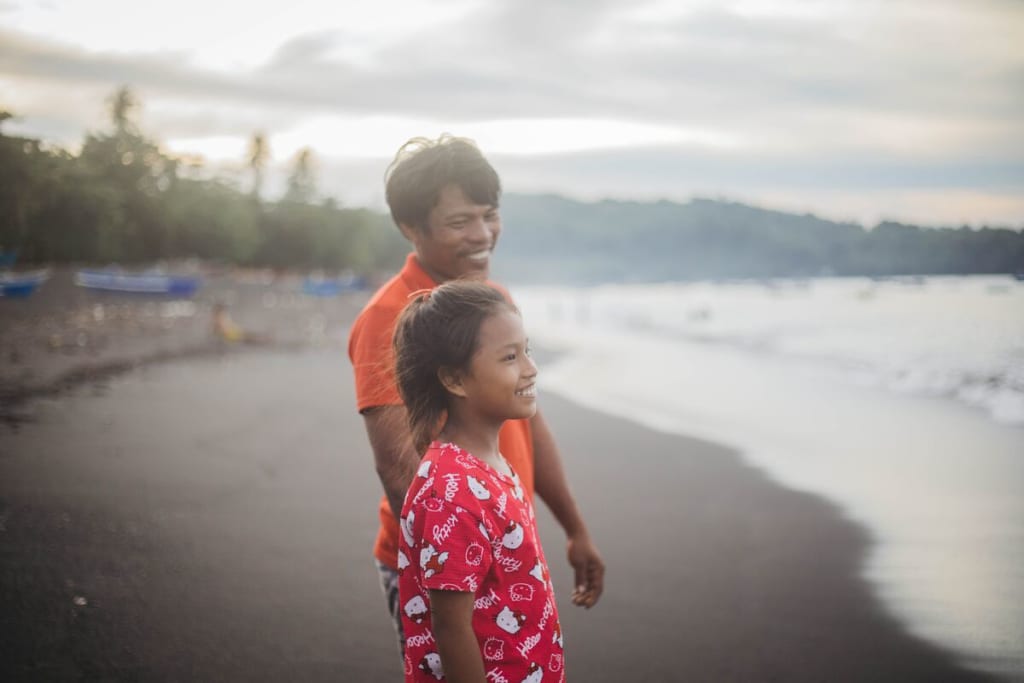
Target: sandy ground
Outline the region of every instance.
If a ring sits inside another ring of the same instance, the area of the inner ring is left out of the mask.
[[[73,269],[54,269],[49,280],[27,299],[0,299],[0,400],[12,404],[27,396],[48,393],[104,373],[117,372],[154,361],[223,352],[227,345],[213,333],[212,307],[220,302],[236,325],[265,339],[265,346],[289,349],[336,344],[369,295],[364,292],[326,298],[310,297],[301,293],[302,279],[296,275],[276,275],[268,271],[207,271],[201,289],[190,300],[93,291],[75,286]]]
[[[194,315],[123,340],[113,327],[99,327],[107,345],[95,355],[30,348],[30,354],[6,363],[35,373],[18,386],[55,386],[55,378],[77,375],[54,390],[21,392],[16,416],[0,429],[0,681],[395,681],[401,678],[396,649],[370,558],[379,489],[353,398],[343,339],[356,300],[264,307],[266,289],[253,284],[252,302],[228,301],[238,323],[294,332],[312,319],[317,333],[294,345],[191,354],[156,363],[143,362],[191,345],[208,346],[208,320],[199,311],[213,303],[213,292],[203,293]],[[990,679],[962,668],[947,654],[908,635],[880,606],[859,572],[871,540],[834,507],[815,497],[782,489],[729,451],[712,444],[662,434],[543,395],[541,402],[563,449],[569,477],[608,565],[607,591],[599,606],[588,612],[570,607],[571,583],[558,528],[544,510],[540,523],[560,600],[570,681],[982,681]],[[47,326],[38,319],[13,332],[5,327],[2,338],[36,339]],[[83,299],[35,316],[89,313],[97,302]],[[82,373],[67,358],[85,359],[85,365],[132,368],[120,373]],[[123,348],[138,354],[126,365],[115,350]],[[144,320],[147,302],[135,301],[135,318]],[[37,358],[61,358],[58,370]]]

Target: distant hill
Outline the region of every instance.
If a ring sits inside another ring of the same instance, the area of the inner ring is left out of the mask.
[[[502,201],[504,229],[495,266],[495,277],[510,282],[555,283],[640,282],[718,278],[801,277],[827,275],[902,275],[1024,272],[1024,233],[1004,228],[958,229],[926,228],[887,222],[868,230],[858,224],[833,222],[810,215],[789,214],[726,201],[696,199],[684,204],[665,201],[647,203],[604,200],[588,204],[553,195],[506,195]]]

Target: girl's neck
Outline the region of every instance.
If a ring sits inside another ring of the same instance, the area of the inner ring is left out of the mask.
[[[498,436],[501,425],[471,424],[459,420],[457,416],[451,414],[439,436],[440,440],[454,443],[474,456],[494,468],[503,471],[504,467],[500,453]]]

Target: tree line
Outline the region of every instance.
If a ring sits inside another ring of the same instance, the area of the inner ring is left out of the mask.
[[[812,216],[773,211],[726,201],[695,199],[687,203],[605,201],[584,203],[557,196],[508,195],[503,199],[502,212],[507,228],[503,234],[497,276],[511,281],[534,282],[643,282],[727,278],[755,278],[865,275],[870,276],[1005,273],[1024,273],[1024,232],[1005,228],[926,228],[885,221],[869,229],[855,223],[839,223]]]
[[[282,198],[272,202],[261,199],[264,170],[270,155],[264,135],[254,134],[247,161],[253,179],[247,190],[228,179],[213,177],[162,151],[157,142],[143,134],[134,120],[140,103],[131,89],[123,86],[109,100],[110,130],[86,134],[79,154],[44,144],[41,140],[3,135],[2,126],[13,115],[0,110],[0,251],[18,250],[21,263],[145,264],[160,260],[194,257],[238,265],[283,268],[367,271],[395,268],[409,248],[386,215],[365,209],[340,207],[334,199],[316,199],[312,152],[306,148],[297,155]]]
[[[246,158],[252,184],[248,187],[195,170],[188,162],[168,154],[140,131],[135,119],[140,104],[131,89],[122,86],[109,100],[110,129],[87,134],[77,155],[33,139],[3,135],[2,126],[11,115],[0,110],[0,250],[17,249],[23,263],[143,264],[159,260],[195,257],[232,264],[278,268],[370,271],[395,269],[410,248],[385,214],[361,208],[344,208],[331,199],[317,200],[312,151],[304,149],[295,157],[283,197],[273,203],[262,198],[264,172],[270,155],[265,136],[253,134]],[[1024,272],[1024,233],[1004,228],[933,229],[887,222],[868,230],[859,225],[763,209],[730,202],[697,199],[685,204],[606,201],[585,203],[550,195],[506,195],[501,205],[505,228],[496,260],[496,274],[512,282],[565,282],[652,281],[742,277],[800,277],[826,275],[908,275]]]

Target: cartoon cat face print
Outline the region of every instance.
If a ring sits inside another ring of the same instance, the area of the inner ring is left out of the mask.
[[[543,669],[539,665],[532,661],[527,676],[522,679],[522,683],[541,683],[543,676]]]
[[[477,499],[482,500],[487,500],[491,498],[491,493],[483,483],[471,475],[467,475],[467,482],[470,490]]]
[[[410,547],[414,547],[415,541],[412,531],[415,519],[415,515],[414,510],[410,510],[407,516],[400,519],[400,526],[405,541]]]
[[[526,620],[526,616],[521,612],[511,610],[508,606],[504,606],[495,618],[496,624],[503,630],[511,634],[516,634],[520,629]]]
[[[435,679],[440,680],[444,677],[441,661],[439,654],[435,652],[428,652],[420,662],[419,667],[423,672],[433,676]]]
[[[428,609],[426,604],[422,597],[417,595],[405,603],[404,610],[407,616],[413,621],[418,624],[422,623],[428,614]]]
[[[510,521],[505,531],[502,541],[502,545],[506,548],[513,550],[519,548],[523,542],[525,534],[523,527],[514,521]]]
[[[447,561],[449,553],[446,551],[439,553],[431,543],[420,550],[420,566],[424,573],[424,578],[429,578],[441,572],[444,564]]]

